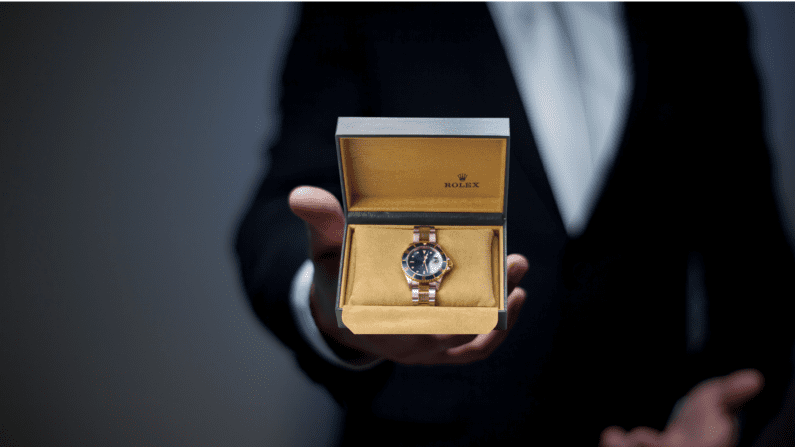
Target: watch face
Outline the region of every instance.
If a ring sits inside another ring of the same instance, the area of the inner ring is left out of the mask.
[[[423,276],[435,274],[442,268],[442,259],[441,255],[437,249],[424,246],[416,248],[409,253],[408,260],[408,266],[410,270]]]
[[[422,243],[413,244],[404,254],[402,262],[405,273],[413,279],[426,281],[438,279],[444,272],[448,265],[448,260],[446,256],[442,251],[431,245]]]

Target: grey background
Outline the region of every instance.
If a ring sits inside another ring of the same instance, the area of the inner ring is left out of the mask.
[[[245,303],[232,248],[234,228],[267,165],[262,148],[278,134],[278,79],[296,20],[296,4],[228,4],[90,4],[0,5],[0,34],[2,38],[0,150],[0,445],[237,445],[328,445],[338,434],[341,412],[328,394],[301,374],[290,354],[260,325]],[[795,242],[795,142],[793,126],[793,4],[746,4],[756,31],[754,43],[768,100],[769,132],[784,220]]]

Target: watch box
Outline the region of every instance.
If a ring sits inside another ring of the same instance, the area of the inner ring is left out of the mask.
[[[358,334],[480,334],[507,327],[506,233],[509,139],[509,120],[505,118],[381,118],[339,117],[336,131],[336,144],[343,194],[345,228],[338,281],[336,308],[338,325]],[[435,305],[413,304],[411,286],[402,266],[416,226],[434,227],[437,240],[452,265],[435,293]]]

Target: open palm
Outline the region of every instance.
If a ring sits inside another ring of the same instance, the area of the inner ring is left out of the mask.
[[[763,376],[757,370],[740,370],[727,376],[715,378],[702,382],[688,393],[680,411],[662,432],[646,427],[638,427],[629,432],[613,425],[602,432],[601,447],[732,447],[737,445],[739,438],[739,424],[736,415],[741,406],[760,392],[763,385]]]
[[[516,321],[520,309],[526,298],[526,292],[517,285],[528,269],[528,261],[523,255],[515,254],[507,256],[508,307],[508,330],[494,330],[486,334],[404,335],[354,334],[348,329],[338,327],[335,312],[335,302],[338,273],[345,221],[340,204],[332,194],[320,188],[305,186],[293,189],[288,199],[291,210],[307,224],[313,264],[315,268],[310,298],[310,304],[314,320],[321,332],[339,343],[360,353],[357,363],[365,363],[379,359],[385,359],[404,364],[463,364],[485,359],[504,341]],[[427,253],[424,263],[427,270]]]

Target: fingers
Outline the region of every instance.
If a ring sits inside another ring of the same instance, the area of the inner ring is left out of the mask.
[[[628,445],[632,447],[657,447],[661,445],[660,437],[660,433],[656,430],[646,427],[637,427],[629,432],[627,436]]]
[[[472,334],[462,334],[460,335],[435,335],[433,336],[439,345],[442,351],[462,345],[473,341],[477,336]]]
[[[763,386],[764,378],[758,370],[748,369],[735,372],[725,377],[714,378],[701,383],[688,394],[685,404],[673,424],[662,433],[647,427],[638,427],[628,433],[616,426],[609,427],[601,433],[600,447],[646,447],[690,445],[733,445],[736,440],[736,421],[733,414],[740,406],[758,394]]]
[[[508,300],[508,318],[507,331],[502,331],[506,336],[518,319],[521,308],[527,297],[526,291],[520,287],[515,287]]]
[[[600,443],[600,447],[623,447],[627,446],[626,437],[626,432],[621,428],[616,426],[612,426],[605,429],[601,434]]]
[[[455,364],[468,363],[484,359],[488,357],[502,342],[505,339],[518,318],[518,315],[526,298],[526,293],[524,289],[516,287],[509,297],[508,310],[508,326],[506,331],[494,330],[487,334],[478,335],[475,339],[470,342],[463,345],[448,349],[444,352],[444,357],[439,359],[444,363],[451,363]]]
[[[312,256],[322,256],[328,252],[338,253],[342,242],[344,227],[344,218],[341,206],[335,197],[329,192],[319,188],[308,186],[302,186],[294,189],[290,194],[288,200],[290,208],[296,215],[307,223],[310,231]]]
[[[764,385],[764,377],[758,370],[752,369],[747,369],[734,372],[723,379],[721,386],[721,403],[730,411],[736,411],[743,405],[761,392]]]
[[[487,334],[480,335],[470,342],[466,344],[448,349],[444,354],[444,363],[469,363],[487,358],[504,340],[517,320],[519,313],[527,295],[525,290],[517,286],[528,269],[529,263],[524,256],[517,254],[507,256],[507,267],[508,287],[511,292],[508,298],[508,321],[506,330],[494,330]]]
[[[516,322],[527,295],[525,290],[516,286],[528,269],[528,260],[519,254],[509,255],[507,261],[507,272],[509,287],[512,291],[508,298],[508,315],[507,330],[494,330],[487,334],[475,335],[468,334],[456,335],[441,335],[409,336],[401,343],[396,343],[395,336],[368,336],[369,341],[375,345],[387,358],[403,364],[459,364],[468,363],[487,358],[502,342]]]
[[[518,285],[522,278],[528,270],[529,266],[528,260],[523,256],[519,254],[512,254],[507,257],[507,279],[509,292]]]
[[[621,428],[616,426],[611,426],[604,430],[601,435],[600,443],[600,447],[656,447],[662,445],[661,434],[656,430],[646,427],[639,427],[634,429],[628,433]]]
[[[405,364],[416,364],[431,365],[444,363],[445,353],[449,348],[459,346],[470,342],[479,336],[471,334],[463,334],[461,335],[429,335],[417,336],[412,346],[408,347],[410,351],[400,357],[399,362]]]
[[[723,377],[718,377],[703,381],[688,393],[678,414],[665,430],[666,445],[692,445],[717,446],[736,445],[739,428],[736,413],[741,406],[760,392],[763,385],[763,377],[758,371],[750,369],[738,371]]]
[[[692,407],[692,411],[721,411],[725,413],[732,413],[736,411],[744,404],[757,395],[762,390],[764,379],[759,371],[752,369],[747,369],[734,372],[726,376],[709,379],[702,382],[689,392],[686,401]]]

